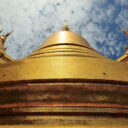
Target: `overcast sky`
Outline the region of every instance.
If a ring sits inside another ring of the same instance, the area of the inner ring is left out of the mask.
[[[7,40],[5,45],[7,48],[7,53],[12,57],[16,59],[22,58],[30,54],[34,50],[40,46],[49,35],[60,30],[63,25],[66,19],[70,28],[74,31],[80,34],[85,38],[86,38],[93,48],[94,48],[102,54],[110,58],[115,59],[121,56],[124,52],[123,46],[128,46],[128,37],[123,34],[120,30],[120,27],[128,29],[128,0],[0,0],[0,29],[4,29],[3,34],[10,31],[14,30],[13,34]]]

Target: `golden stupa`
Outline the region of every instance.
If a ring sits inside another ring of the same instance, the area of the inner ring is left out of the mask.
[[[35,51],[29,56],[25,58],[20,60],[16,60],[0,64],[0,127],[4,128],[44,128],[42,127],[53,128],[63,127],[70,128],[68,127],[75,128],[118,128],[127,128],[128,126],[128,64],[112,60],[105,57],[101,55],[89,45],[89,43],[82,37],[69,29],[69,27],[65,24],[61,31],[55,33],[50,36],[43,44],[40,48]]]

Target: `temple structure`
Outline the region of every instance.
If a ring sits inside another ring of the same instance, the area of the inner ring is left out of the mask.
[[[4,63],[0,63],[0,127],[15,128],[21,127],[26,128],[32,127],[33,128],[38,128],[47,127],[49,128],[54,127],[81,128],[79,127],[88,128],[123,128],[128,128],[128,64],[109,59],[105,57],[100,54],[90,46],[88,42],[81,36],[74,32],[70,30],[68,26],[65,24],[61,31],[54,33],[43,43],[41,47],[34,51],[32,54],[25,58],[20,60],[14,60]]]

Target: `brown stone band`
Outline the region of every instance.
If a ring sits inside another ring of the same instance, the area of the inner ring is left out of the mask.
[[[58,82],[52,81],[54,82],[44,82],[38,81],[40,82],[35,82],[29,81],[31,82],[27,82],[4,84],[4,83],[0,85],[0,106],[15,106],[29,104],[29,106],[33,106],[36,104],[40,106],[40,104],[49,105],[55,105],[53,104],[60,105],[65,105],[69,106],[69,104],[76,104],[86,106],[86,104],[94,104],[96,105],[103,104],[113,105],[111,106],[115,105],[120,106],[118,105],[126,106],[127,109],[128,103],[128,87],[126,84],[122,84],[118,83],[119,84],[107,83],[97,83],[80,81],[76,82],[70,82],[64,81]]]
[[[0,105],[0,108],[10,108],[25,107],[32,107],[30,108],[35,107],[82,107],[97,108],[115,108],[124,109],[128,109],[128,105],[124,105],[114,104],[97,104],[85,103],[81,104],[83,103],[65,103],[67,104],[62,103],[58,104],[60,103],[54,103],[50,104],[52,103],[47,104],[39,103],[18,103],[16,104],[10,104]]]
[[[18,115],[27,114],[41,114],[45,113],[50,114],[50,113],[63,115],[64,114],[78,113],[82,113],[86,115],[86,113],[97,114],[97,113],[104,114],[118,114],[123,113],[121,114],[127,115],[128,111],[128,87],[126,82],[109,81],[103,80],[95,80],[73,79],[62,79],[54,80],[56,79],[51,79],[49,80],[40,80],[22,81],[14,82],[0,83],[0,115],[15,115],[20,114]]]
[[[3,83],[5,87],[5,85],[20,84],[18,85],[25,83],[81,83],[85,82],[86,83],[91,83],[89,82],[94,83],[99,83],[112,84],[116,85],[117,84],[124,85],[128,86],[128,81],[120,81],[112,80],[98,79],[76,79],[68,78],[70,79],[66,78],[64,79],[38,79],[34,80],[36,79],[30,80],[26,80],[12,81],[0,82],[0,87],[2,87]]]
[[[126,113],[109,113],[103,112],[105,113],[95,112],[30,112],[32,113],[28,112],[24,112],[20,113],[15,113],[9,114],[11,113],[5,114],[0,114],[0,118],[4,116],[4,117],[7,116],[63,116],[61,115],[66,116],[92,116],[99,117],[97,116],[102,117],[115,117],[113,118],[123,117],[128,118],[128,114]]]

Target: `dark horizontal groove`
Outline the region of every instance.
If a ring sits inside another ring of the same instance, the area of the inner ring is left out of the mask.
[[[59,44],[54,44],[43,47],[39,49],[36,50],[39,50],[53,46],[64,45],[73,45],[82,47],[90,49],[94,51],[96,51],[92,48],[86,47],[87,46],[77,44],[71,43],[57,43]]]
[[[39,53],[33,54],[28,57],[33,57],[34,56],[43,54],[44,56],[44,54],[53,53],[60,53],[58,52],[69,53],[67,52],[75,53],[73,52],[78,53],[83,53],[84,54],[88,52],[80,51],[67,51],[61,50],[63,51],[59,50],[57,51],[50,51]],[[96,56],[93,54],[89,55],[92,56]],[[61,54],[62,54],[63,53],[61,53]]]
[[[114,118],[123,117],[128,118],[128,114],[126,113],[111,113],[103,112],[105,113],[99,112],[23,112],[21,113],[12,113],[0,114],[0,118],[4,116],[89,116],[104,117],[116,117]]]
[[[47,55],[43,56],[45,55],[41,56],[32,56],[27,58],[30,59],[35,58],[48,57],[55,57],[55,56],[57,57],[62,56],[60,57],[65,56],[69,56],[82,57],[86,57],[95,58],[99,58],[94,56],[89,55],[91,56],[83,55],[81,55],[77,54],[79,55],[75,54],[61,54],[57,55]]]
[[[26,84],[39,83],[94,83],[98,84],[96,83],[103,84],[109,84],[118,85],[116,84],[121,85],[123,85],[128,86],[128,81],[122,81],[110,80],[96,79],[78,79],[66,78],[64,79],[39,79],[33,80],[35,79],[31,80],[24,80],[14,81],[0,82],[0,85],[9,85],[14,84],[12,85],[16,84],[20,84],[18,85],[22,84]]]

